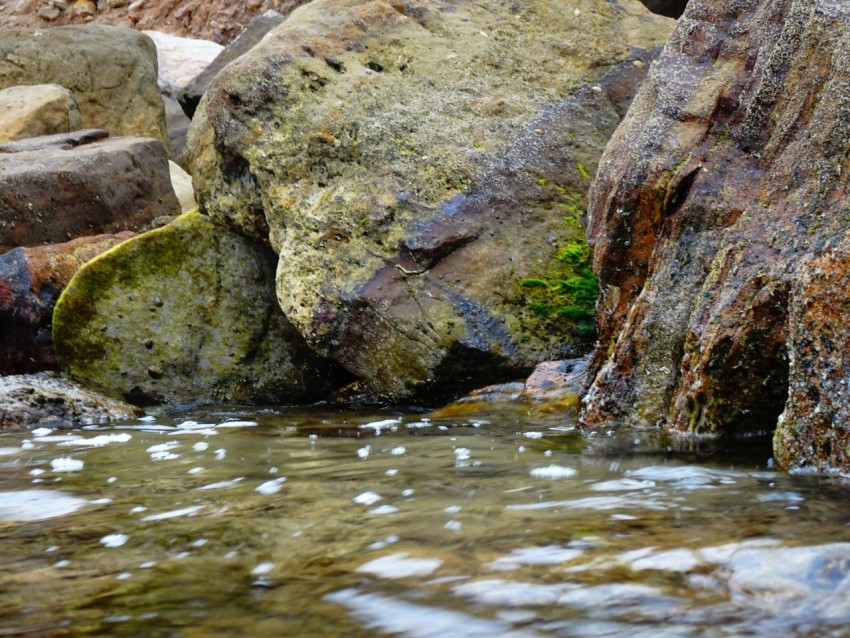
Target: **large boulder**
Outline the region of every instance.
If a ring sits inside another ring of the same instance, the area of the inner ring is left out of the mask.
[[[692,434],[768,433],[778,424],[774,453],[782,466],[850,467],[847,378],[849,329],[845,309],[850,301],[847,274],[850,222],[847,206],[850,90],[850,14],[844,2],[803,0],[692,0],[606,152],[592,188],[589,235],[604,296],[599,305],[600,342],[592,366],[595,377],[587,397],[582,421],[588,425],[610,422],[657,426]]]
[[[180,37],[158,31],[148,30],[143,33],[151,38],[156,46],[157,54],[160,90],[168,95],[175,96],[211,63],[225,48],[221,45],[212,41]]]
[[[59,366],[79,380],[137,403],[227,401],[298,401],[319,398],[335,380],[329,365],[312,354],[277,306],[274,293],[275,255],[266,247],[238,235],[223,231],[198,213],[187,213],[168,225],[136,237],[92,260],[75,276],[59,300],[54,311],[53,334]]]
[[[222,70],[203,99],[190,129],[189,158],[200,202],[208,215],[269,244],[279,256],[277,291],[282,310],[316,351],[335,360],[362,381],[364,394],[393,399],[454,397],[473,387],[525,374],[539,361],[574,355],[587,347],[587,316],[596,297],[595,279],[584,266],[587,253],[581,225],[587,186],[606,141],[616,126],[656,47],[666,39],[673,21],[650,15],[636,0],[576,2],[470,2],[318,0],[300,8],[243,57]]]
[[[26,138],[70,132],[82,128],[82,121],[78,105],[72,93],[64,87],[54,84],[17,86],[0,90],[0,143]]]
[[[54,305],[62,291],[81,266],[99,254],[132,236],[131,231],[114,235],[101,235],[76,239],[70,242],[30,248],[16,248],[0,255],[0,375],[21,374],[53,369],[55,365],[55,356],[52,345],[51,324]]]
[[[79,386],[73,382],[47,373],[28,375],[0,376],[0,430],[27,430],[42,427],[61,429],[133,419],[143,416],[144,412],[140,408],[99,394]]]
[[[284,16],[272,9],[253,19],[233,42],[229,43],[214,59],[182,88],[176,95],[187,117],[192,118],[199,102],[204,93],[208,90],[213,80],[226,65],[242,56],[252,48],[270,31],[284,21]]]
[[[62,242],[81,236],[139,229],[157,216],[178,214],[180,206],[171,184],[168,162],[164,148],[158,139],[131,137],[109,138],[104,130],[86,130],[28,139],[0,145],[0,252],[19,246]]]
[[[104,128],[114,135],[133,135],[160,139],[167,146],[164,111],[157,83],[157,64],[156,49],[150,38],[138,32],[123,28],[93,25],[60,27],[47,30],[0,30],[0,89],[18,85],[45,84],[58,84],[72,91],[78,103],[84,128]]]

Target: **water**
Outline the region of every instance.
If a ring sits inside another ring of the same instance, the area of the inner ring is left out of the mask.
[[[414,413],[344,413],[324,407],[300,411],[211,409],[106,427],[0,435],[0,636],[407,636],[411,637],[536,636],[850,636],[850,488],[839,480],[785,475],[766,470],[769,450],[757,446],[753,455],[724,456],[725,463],[703,459],[700,452],[669,454],[647,435],[631,432],[589,441],[574,432],[566,417],[526,414],[520,409],[427,417]]]

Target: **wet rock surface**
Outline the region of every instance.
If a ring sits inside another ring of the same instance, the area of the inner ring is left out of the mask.
[[[58,84],[70,90],[78,103],[83,127],[107,129],[112,135],[132,135],[157,138],[167,145],[164,111],[157,83],[157,65],[156,50],[150,38],[133,30],[115,27],[93,25],[62,27],[43,31],[23,30],[0,30],[0,89],[29,84]]]
[[[56,363],[52,343],[51,326],[53,308],[62,291],[82,265],[99,254],[132,236],[131,231],[114,235],[101,235],[77,239],[68,243],[28,248],[16,248],[0,255],[0,375],[22,374],[54,369]]]
[[[530,371],[538,361],[572,355],[588,346],[569,319],[553,330],[559,307],[530,307],[529,288],[557,289],[559,280],[577,282],[584,257],[579,245],[571,273],[558,257],[565,244],[583,242],[581,223],[587,184],[601,152],[653,55],[648,49],[665,41],[671,22],[648,14],[637,1],[555,9],[547,3],[459,3],[451,9],[431,2],[386,3],[336,0],[311,3],[297,12],[219,76],[201,103],[190,131],[189,156],[202,207],[211,217],[270,244],[279,257],[277,288],[281,308],[313,348],[367,382],[369,394],[386,398],[457,396],[482,383],[514,378]]]
[[[847,149],[850,144],[847,98],[850,81],[850,24],[844,3],[802,0],[755,2],[692,0],[606,152],[592,188],[589,233],[603,294],[599,307],[600,341],[591,371],[594,375],[582,417],[586,426],[609,422],[659,426],[692,434],[725,434],[770,432],[782,412],[774,451],[782,466],[850,467],[845,420],[846,329],[839,318],[848,293],[842,267],[847,255]]]
[[[320,397],[336,380],[333,367],[312,354],[276,304],[274,294],[274,254],[266,247],[219,228],[198,213],[187,213],[168,225],[136,237],[88,263],[71,282],[57,304],[54,314],[53,334],[59,365],[76,379],[138,403],[192,403],[210,401],[305,401]]]
[[[181,209],[171,184],[165,149],[157,139],[130,137],[110,138],[104,130],[85,130],[66,134],[38,137],[0,145],[0,252],[18,246],[62,242],[81,236],[139,229],[157,216],[175,214]]]
[[[145,414],[140,408],[112,399],[83,388],[68,380],[46,373],[29,375],[0,376],[0,430],[14,430],[33,429],[38,427],[65,428],[137,418]]]

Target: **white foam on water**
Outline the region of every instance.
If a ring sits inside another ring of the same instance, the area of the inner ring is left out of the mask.
[[[120,433],[116,434],[108,434],[87,438],[82,437],[71,441],[67,441],[59,443],[60,446],[74,446],[97,447],[102,447],[114,443],[127,443],[132,439],[132,435],[125,433]]]
[[[394,419],[388,419],[359,425],[358,429],[369,429],[374,430],[376,436],[378,436],[385,430],[395,431],[403,420],[400,418],[396,418]]]
[[[362,459],[367,459],[371,451],[371,446],[367,445],[358,449],[357,450],[357,456]]]
[[[10,447],[0,447],[0,456],[6,456],[16,454],[22,451],[24,448]]]
[[[125,534],[112,534],[104,536],[100,540],[101,544],[108,548],[115,548],[120,547],[126,544],[129,539],[129,536]]]
[[[51,428],[41,427],[43,428],[37,428],[29,432],[35,437],[41,437],[49,435],[54,430]]]
[[[68,457],[60,457],[55,459],[51,460],[51,467],[54,472],[72,472],[81,471],[84,466],[84,461],[75,459]]]
[[[286,477],[280,477],[263,483],[256,488],[255,491],[263,495],[272,495],[278,493],[282,488],[283,483],[287,480]]]
[[[534,440],[537,439],[541,439],[543,436],[543,432],[533,431],[531,432],[526,432],[522,434],[526,438]]]
[[[269,562],[265,562],[259,564],[251,570],[251,575],[264,575],[270,573],[274,568],[276,564]]]
[[[595,491],[624,491],[648,489],[656,486],[656,482],[649,480],[639,480],[627,478],[622,479],[606,481],[591,485],[591,489]]]
[[[238,477],[231,480],[222,481],[202,486],[201,486],[194,489],[201,490],[209,490],[229,488],[234,486],[244,480],[244,477]]]
[[[444,524],[444,528],[450,531],[454,531],[456,532],[462,530],[462,522],[455,520],[449,520]]]
[[[369,561],[354,570],[360,573],[368,573],[383,579],[395,579],[430,575],[441,566],[443,561],[439,559],[421,558],[410,558],[408,552],[400,552]]]
[[[376,503],[383,498],[375,492],[368,491],[363,493],[362,493],[352,499],[354,503],[365,505],[371,505]]]
[[[205,508],[203,505],[198,505],[174,510],[173,510],[157,514],[153,514],[142,518],[139,520],[150,522],[163,520],[185,516],[193,516]]]
[[[406,448],[403,446],[400,446],[393,448],[390,450],[390,454],[393,455],[402,455],[406,453]]]
[[[381,515],[385,515],[392,514],[398,512],[398,508],[394,506],[388,505],[382,505],[368,511],[370,514]]]
[[[88,504],[87,500],[63,492],[46,490],[24,490],[13,492],[0,492],[0,520],[21,522],[44,520],[67,515],[73,513]]]
[[[209,448],[209,444],[206,442],[200,441],[193,444],[192,449],[197,452],[201,452],[206,450]]]
[[[471,451],[467,448],[461,447],[454,449],[454,455],[458,461],[468,460],[471,455]]]
[[[214,455],[216,460],[223,460],[226,456],[226,449],[222,448],[218,448],[220,449],[216,449]]]
[[[238,428],[257,427],[259,424],[255,421],[226,421],[214,427],[221,428]]]
[[[556,465],[551,465],[545,467],[535,468],[530,471],[530,475],[535,478],[558,479],[573,478],[577,473],[577,469]]]

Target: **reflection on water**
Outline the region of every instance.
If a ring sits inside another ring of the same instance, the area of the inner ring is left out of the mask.
[[[846,636],[850,613],[850,491],[842,482],[771,473],[764,450],[726,465],[670,453],[647,433],[621,433],[598,442],[584,440],[562,419],[505,412],[430,419],[419,414],[364,414],[316,408],[302,411],[210,409],[174,417],[162,415],[108,427],[0,435],[0,636],[242,636],[246,635],[463,637],[483,636]]]

